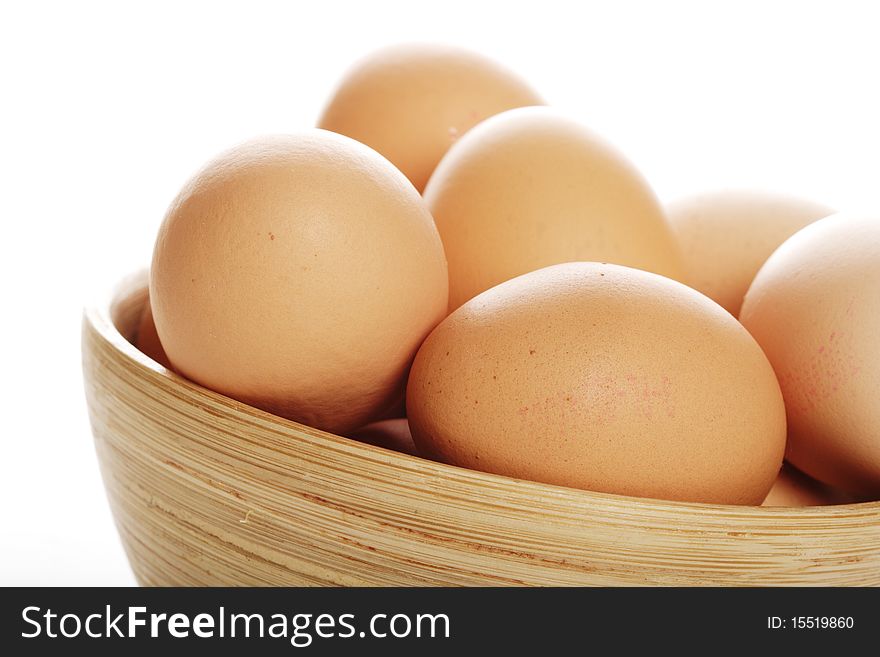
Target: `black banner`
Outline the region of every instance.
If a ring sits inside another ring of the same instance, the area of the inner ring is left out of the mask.
[[[667,649],[692,648],[711,655],[737,647],[854,649],[880,645],[880,589],[286,589],[2,589],[2,654],[63,654],[63,650],[82,650],[91,655],[118,655],[130,649],[162,650],[162,654],[242,654],[243,650],[256,650],[256,654],[343,654],[364,650],[389,655],[448,655],[451,649],[510,651],[515,655],[552,650],[587,654],[613,647],[613,652],[647,646]]]

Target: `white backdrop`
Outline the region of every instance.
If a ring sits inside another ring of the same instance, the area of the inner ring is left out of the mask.
[[[358,55],[390,42],[427,40],[453,43],[481,50],[522,73],[550,102],[571,112],[619,146],[640,167],[662,199],[719,187],[758,187],[799,194],[841,209],[880,208],[880,49],[872,3],[828,2],[527,2],[331,2],[160,3],[29,3],[0,9],[0,232],[2,447],[0,584],[133,584],[109,514],[93,452],[81,385],[79,337],[81,307],[123,274],[147,264],[157,223],[178,188],[205,159],[248,136],[311,126],[339,75]]]

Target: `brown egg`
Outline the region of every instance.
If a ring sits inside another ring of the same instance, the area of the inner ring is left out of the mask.
[[[835,212],[823,205],[783,195],[753,191],[728,191],[701,194],[679,200],[667,206],[667,214],[682,248],[688,284],[712,298],[735,316],[739,314],[743,298],[757,271],[776,248],[790,236],[805,226]]]
[[[767,260],[747,292],[741,313],[741,321],[759,342],[776,370],[785,400],[789,424],[788,461],[807,474],[823,482],[858,495],[880,496],[880,309],[880,216],[837,215],[816,222],[793,235]]]
[[[418,351],[407,386],[407,408],[414,442],[421,453],[448,463],[524,479],[612,493],[675,500],[760,505],[774,482],[782,461],[785,437],[785,416],[781,394],[770,364],[753,339],[734,318],[702,294],[667,278],[626,267],[594,263],[571,263],[546,268],[508,281],[467,302],[438,325]]]
[[[543,104],[542,99],[519,77],[490,59],[468,51],[444,46],[408,45],[383,49],[363,59],[344,77],[319,120],[318,127],[344,134],[370,146],[393,162],[421,192],[438,162],[453,142],[482,120],[505,110],[518,107]]]
[[[143,353],[155,361],[167,368],[171,369],[171,365],[159,339],[155,326],[150,302],[148,299],[143,308],[136,337],[135,346]]]
[[[412,438],[407,419],[403,418],[396,418],[372,423],[360,428],[349,435],[352,439],[372,445],[415,456],[419,455]]]
[[[518,275],[550,265],[574,261],[604,261],[636,267],[675,278],[683,275],[679,251],[658,201],[638,171],[617,152],[581,125],[548,108],[530,108],[507,111],[480,124],[455,144],[440,163],[424,193],[444,244],[449,265],[450,310],[481,292]]]
[[[857,501],[851,496],[829,487],[811,478],[786,463],[782,468],[777,479],[762,506],[799,507],[844,504]]]
[[[200,384],[272,412],[328,431],[348,431],[373,419],[398,398],[412,357],[425,336],[444,315],[447,302],[447,271],[442,246],[431,217],[417,192],[401,173],[376,152],[351,139],[321,129],[251,141],[226,152],[205,167],[182,189],[163,222],[154,251],[150,290],[158,335],[175,369]]]

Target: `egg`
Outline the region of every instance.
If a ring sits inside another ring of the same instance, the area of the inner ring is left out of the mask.
[[[658,200],[638,171],[618,152],[580,124],[549,108],[514,109],[486,120],[457,141],[438,166],[423,194],[443,240],[449,266],[450,311],[490,287],[519,275],[553,264],[575,261],[606,261],[643,269],[674,278],[681,277],[683,269],[678,248]]]
[[[373,422],[351,433],[350,438],[368,444],[415,456],[419,455],[412,438],[407,419],[403,418],[396,418]]]
[[[423,189],[434,168],[452,143],[483,119],[511,108],[542,104],[542,99],[529,85],[512,72],[487,57],[459,48],[421,44],[391,47],[376,52],[357,63],[344,77],[320,117],[317,126],[349,136],[370,146],[385,156],[401,170],[419,190]]]
[[[798,507],[845,504],[856,501],[851,496],[826,486],[802,473],[786,463],[781,470],[777,479],[762,506]]]
[[[667,213],[682,250],[686,271],[686,282],[717,302],[734,315],[738,315],[745,294],[755,275],[763,263],[782,242],[806,225],[834,213],[830,208],[814,202],[785,195],[758,191],[727,190],[689,196],[672,203],[667,207]]]
[[[169,360],[159,339],[153,318],[152,309],[148,299],[142,310],[136,337],[135,346],[143,353],[155,361],[167,368],[171,368]]]
[[[807,226],[782,244],[763,265],[746,294],[740,319],[761,345],[776,371],[786,403],[789,427],[787,458],[793,465],[814,478],[857,495],[880,497],[880,312],[880,215],[837,214]]]
[[[538,270],[496,286],[462,305],[435,328],[418,351],[407,386],[407,409],[413,438],[420,453],[450,464],[534,481],[611,493],[673,500],[756,505],[764,500],[781,466],[785,441],[785,410],[774,372],[757,343],[733,317],[704,295],[665,277],[627,267],[595,263],[567,263]]]
[[[417,191],[395,167],[373,150],[349,138],[319,129],[249,141],[217,157],[191,179],[173,202],[160,229],[151,265],[150,292],[158,335],[174,368],[197,383],[265,410],[325,430],[343,432],[365,424],[390,407],[400,395],[411,360],[424,337],[444,316],[447,303],[447,269],[442,246],[432,219]]]

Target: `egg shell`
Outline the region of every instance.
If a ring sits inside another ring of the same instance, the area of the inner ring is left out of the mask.
[[[171,369],[170,362],[163,348],[157,332],[153,318],[152,308],[148,299],[142,310],[138,328],[136,335],[135,346],[143,353],[166,368]]]
[[[837,214],[821,220],[799,231],[775,251],[757,274],[744,300],[740,320],[759,342],[776,370],[785,400],[789,422],[788,461],[807,474],[826,483],[858,495],[880,497],[880,295],[880,215]]]
[[[716,301],[735,316],[739,314],[743,298],[756,273],[774,250],[793,234],[808,224],[835,213],[832,209],[817,203],[781,194],[744,190],[726,190],[695,195],[668,204],[667,214],[681,246],[686,270],[686,282]]]
[[[784,464],[772,488],[761,506],[799,507],[845,504],[857,501],[852,496],[827,486],[809,477],[788,464]]]
[[[502,113],[481,123],[457,142],[442,160],[423,194],[443,240],[449,265],[450,309],[456,308],[480,292],[516,276],[553,264],[574,261],[604,261],[631,266],[676,278],[682,277],[683,268],[676,242],[657,199],[639,172],[618,152],[580,124],[550,108],[523,108]]]
[[[409,44],[382,49],[361,60],[345,75],[319,119],[318,126],[349,136],[370,146],[392,161],[421,191],[439,161],[450,145],[480,121],[510,108],[544,104],[540,96],[515,74],[487,57],[463,49],[429,44]]]
[[[497,286],[461,306],[434,329],[417,354],[407,388],[407,409],[414,441],[422,454],[448,463],[529,480],[612,493],[673,500],[760,505],[773,484],[782,462],[785,438],[785,415],[781,394],[770,364],[753,339],[732,316],[702,294],[667,278],[626,267],[594,263],[569,263],[538,270]]]
[[[406,418],[395,418],[371,423],[349,434],[352,439],[372,445],[414,456],[420,456],[413,441],[408,422]]]
[[[251,140],[217,157],[183,188],[165,217],[156,242],[149,288],[158,334],[174,369],[202,385],[263,409],[321,429],[342,432],[363,425],[391,406],[402,392],[409,365],[421,341],[446,312],[447,274],[443,248],[431,217],[418,193],[400,172],[376,152],[353,140],[327,131],[315,130]]]

